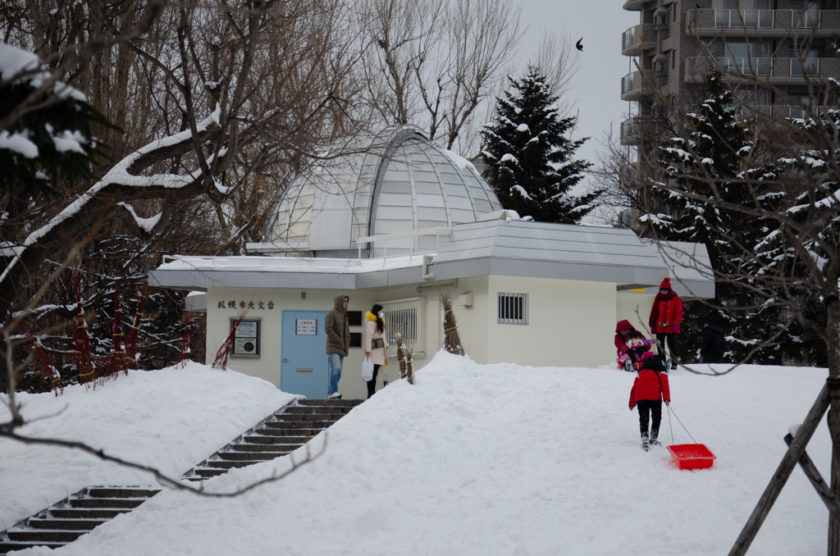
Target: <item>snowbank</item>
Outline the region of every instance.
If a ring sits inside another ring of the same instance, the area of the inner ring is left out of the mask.
[[[534,368],[508,364],[484,365],[442,353],[418,373],[416,386],[393,382],[330,429],[324,455],[287,478],[233,499],[211,499],[168,490],[56,552],[63,554],[93,555],[224,554],[350,555],[667,554],[717,555],[727,553],[784,453],[783,435],[804,417],[825,380],[826,369],[744,366],[723,377],[696,376],[681,369],[671,373],[672,406],[697,441],[706,444],[718,458],[712,470],[679,471],[670,463],[665,446],[644,453],[639,446],[637,413],[628,411],[627,399],[634,376],[611,368]],[[132,375],[94,393],[81,391],[57,400],[68,405],[60,433],[77,436],[98,426],[128,427],[143,438],[177,438],[178,464],[166,464],[178,470],[216,449],[203,434],[218,427],[243,428],[258,418],[256,409],[232,427],[233,416],[264,394],[264,413],[283,399],[279,392],[272,397],[264,384],[241,375],[195,368],[184,381],[178,371]],[[827,512],[800,470],[796,470],[751,548],[755,554],[788,556],[825,553]],[[66,470],[69,452],[42,459],[19,452],[13,457],[16,480],[1,487],[18,499],[17,506],[43,506],[47,488],[40,489],[39,503],[28,502],[28,491],[48,477],[80,474],[78,485],[91,479],[89,459]],[[289,467],[288,456],[208,480],[207,489],[228,490]],[[830,447],[824,422],[807,448],[817,465],[827,473]],[[685,432],[673,421],[675,443],[691,442]],[[39,413],[51,411],[55,403],[30,400]],[[666,444],[672,441],[667,416],[660,432]],[[123,446],[139,456],[145,451],[126,439]],[[145,377],[160,380],[152,396]],[[115,406],[131,402],[134,409],[118,413]],[[316,449],[326,440],[322,434],[311,442]],[[46,549],[32,549],[21,554],[48,554]],[[170,396],[165,406],[154,399],[159,395]],[[106,434],[109,444],[124,434]],[[54,419],[37,424],[49,431]],[[17,486],[25,477],[30,486]]]

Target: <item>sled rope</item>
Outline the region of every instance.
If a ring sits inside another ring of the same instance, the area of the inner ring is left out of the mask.
[[[671,443],[672,445],[676,444],[674,438],[673,430],[672,425],[671,419],[670,406],[666,404],[666,410],[668,417],[668,421],[671,439]]]
[[[696,444],[697,442],[682,422],[679,418],[677,414],[670,407],[670,405],[665,405],[668,410],[669,422],[669,428],[671,423],[670,418],[672,412],[674,416],[694,443]],[[673,443],[673,432],[671,429],[672,441]]]

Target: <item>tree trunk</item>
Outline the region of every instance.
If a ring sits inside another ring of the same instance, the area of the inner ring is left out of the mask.
[[[840,500],[840,392],[836,388],[831,391],[830,404],[828,412],[828,424],[833,448],[832,452],[830,481],[832,493]],[[840,301],[835,294],[827,302],[827,346],[828,350],[829,377],[835,379],[840,378]],[[829,512],[827,554],[832,555],[840,554],[840,514],[836,512]]]

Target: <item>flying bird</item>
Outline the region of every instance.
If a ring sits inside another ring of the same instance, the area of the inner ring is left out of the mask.
[[[576,47],[579,51],[583,52],[582,37],[576,42]]]

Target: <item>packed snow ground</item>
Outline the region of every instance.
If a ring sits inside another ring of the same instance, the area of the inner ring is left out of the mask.
[[[783,435],[804,418],[826,378],[826,369],[744,366],[716,379],[679,370],[671,373],[672,408],[697,442],[706,444],[718,457],[712,470],[680,471],[671,463],[664,445],[646,453],[639,448],[638,415],[626,406],[634,375],[609,368],[537,368],[506,364],[484,365],[440,352],[419,374],[415,385],[393,382],[310,443],[316,452],[326,442],[324,454],[283,480],[232,499],[206,498],[169,489],[55,553],[80,555],[243,554],[253,555],[416,554],[473,555],[724,554],[729,550],[784,453]],[[32,423],[24,433],[83,439],[117,455],[153,463],[173,475],[184,471],[289,399],[267,383],[238,373],[194,365],[155,372],[135,372],[91,390],[68,387],[63,396],[23,395],[27,416],[51,415],[66,407],[61,415]],[[8,525],[90,483],[143,484],[137,473],[108,465],[80,453],[0,442],[0,519]],[[752,554],[792,556],[826,553],[827,511],[799,468],[793,474],[751,548]],[[289,456],[206,480],[207,490],[228,491],[290,467]],[[824,421],[809,444],[808,453],[827,474],[830,445]],[[693,442],[676,420],[672,419],[674,443]],[[666,415],[660,432],[665,444],[673,443]],[[35,548],[19,554],[50,554],[49,549]],[[345,368],[346,381],[358,373]]]

